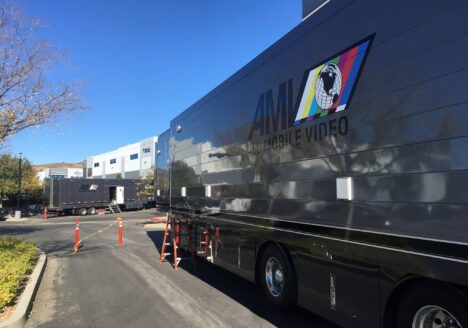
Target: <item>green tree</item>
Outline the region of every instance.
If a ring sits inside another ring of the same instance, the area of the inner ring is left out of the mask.
[[[18,187],[19,175],[19,158],[6,154],[2,154],[0,157],[0,206],[2,205],[2,201],[15,198],[19,191]],[[25,158],[22,158],[21,187],[21,195],[24,197],[37,199],[42,193],[42,188],[29,160]]]
[[[154,199],[154,167],[152,166],[148,173],[148,174],[145,175],[140,177],[140,180],[138,186],[138,190],[137,195],[141,198],[145,199],[150,200]]]

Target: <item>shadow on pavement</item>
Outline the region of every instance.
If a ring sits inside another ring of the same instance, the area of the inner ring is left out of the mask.
[[[43,242],[38,245],[43,251],[47,253],[48,256],[59,257],[65,256],[66,255],[71,251],[73,251],[73,243],[68,242],[56,241],[46,241],[48,242]]]
[[[47,239],[37,238],[37,236],[29,235],[35,232],[40,231],[45,231],[41,228],[30,226],[10,226],[8,227],[0,227],[0,236],[5,237],[5,236],[16,237],[27,240],[33,242],[43,251],[49,256],[56,257],[62,257],[68,255],[73,249],[73,242],[63,242],[65,241]]]
[[[34,243],[50,257],[58,258],[73,255],[74,243],[72,239],[68,241],[37,238],[29,238],[28,235],[38,231],[44,231],[43,227],[23,226],[8,226],[6,227],[0,227],[0,236],[5,237],[17,237],[21,239],[26,239]],[[94,252],[110,246],[118,247],[116,241],[112,241],[108,242],[100,242],[98,245],[85,242],[81,243],[80,249],[79,253],[87,253]]]
[[[256,285],[225,270],[209,262],[197,257],[195,269],[190,261],[181,262],[180,267],[187,272],[215,288],[242,305],[257,315],[268,321],[273,325],[279,327],[311,327],[311,323],[314,327],[321,328],[334,328],[338,327],[302,308],[296,306],[286,312],[282,312],[275,309],[266,302],[260,290]],[[160,254],[164,231],[147,231],[147,235],[151,239]]]
[[[35,232],[41,229],[29,226],[14,225],[16,226],[11,226],[1,227],[0,225],[0,235],[3,236],[14,236],[27,234]]]

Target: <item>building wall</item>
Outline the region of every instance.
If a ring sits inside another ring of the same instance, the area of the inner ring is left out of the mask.
[[[67,178],[82,178],[83,176],[83,170],[79,168],[67,168]]]
[[[130,144],[109,152],[88,157],[84,162],[86,166],[86,178],[115,178],[119,173],[123,178],[130,179],[135,179],[150,172],[155,163],[155,146],[157,141],[157,137],[151,137],[136,143]]]
[[[49,176],[49,169],[47,168],[43,170],[37,172],[36,175],[41,183],[43,182],[43,180]]]
[[[56,168],[46,168],[41,170],[36,173],[36,175],[41,183],[42,183],[45,178],[82,178],[83,176],[83,169],[78,167],[60,167]]]
[[[140,175],[147,175],[150,171],[154,169],[155,165],[156,151],[156,142],[154,142],[153,138],[147,138],[149,139],[142,140],[140,144],[140,152],[141,156],[140,163]]]

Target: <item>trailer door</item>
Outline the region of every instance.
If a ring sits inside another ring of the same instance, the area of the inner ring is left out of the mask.
[[[116,203],[119,204],[123,204],[124,202],[124,187],[122,186],[117,186],[116,191]]]

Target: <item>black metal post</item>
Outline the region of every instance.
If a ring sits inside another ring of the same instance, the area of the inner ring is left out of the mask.
[[[19,159],[18,178],[18,186],[17,203],[17,207],[19,211],[20,209],[21,203],[20,199],[21,195],[21,191],[22,175],[22,156],[21,158],[22,153],[19,153]]]

